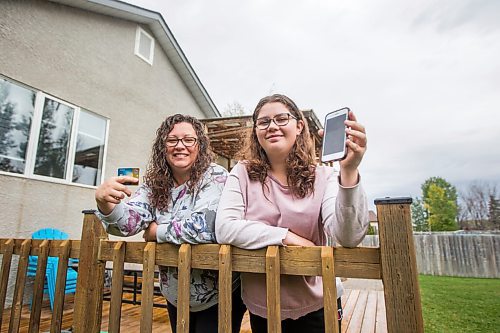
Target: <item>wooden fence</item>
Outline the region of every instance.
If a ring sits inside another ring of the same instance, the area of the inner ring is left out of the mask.
[[[447,276],[489,278],[500,278],[500,234],[476,234],[470,233],[464,234],[448,233],[414,233],[414,240],[417,262],[417,269],[420,274]],[[362,246],[378,246],[378,236],[366,236],[362,243]]]
[[[57,241],[22,239],[0,239],[0,251],[3,255],[0,288],[0,321],[3,314],[7,284],[7,279],[13,253],[20,256],[12,307],[10,311],[9,332],[18,332],[29,255],[37,255],[39,259],[34,286],[34,294],[30,318],[30,332],[38,332],[45,271],[48,256],[59,256],[59,263],[56,284],[56,294],[50,332],[60,332],[68,258],[79,258],[79,268],[74,310],[74,333],[100,332],[101,323],[105,265],[106,261],[113,261],[113,281],[111,289],[109,332],[120,332],[123,274],[124,262],[143,264],[143,273],[140,332],[151,332],[155,265],[179,267],[178,315],[177,332],[182,333],[189,331],[189,289],[191,268],[219,270],[219,332],[231,332],[231,294],[232,272],[246,272],[266,274],[268,328],[268,332],[281,332],[280,317],[280,274],[315,276],[323,276],[326,332],[337,332],[335,276],[358,278],[379,279],[383,280],[388,332],[423,332],[423,323],[410,216],[410,198],[376,200],[380,226],[380,247],[374,248],[291,247],[271,246],[265,249],[251,251],[225,245],[176,245],[138,242],[109,241],[100,223],[91,211],[85,211],[81,240]]]

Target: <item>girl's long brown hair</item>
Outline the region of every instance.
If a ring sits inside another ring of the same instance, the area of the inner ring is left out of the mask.
[[[308,195],[314,192],[315,170],[315,153],[312,144],[310,134],[307,123],[302,113],[291,99],[284,95],[279,94],[275,94],[262,98],[258,103],[253,114],[254,125],[261,109],[265,104],[278,102],[284,105],[297,120],[304,122],[304,128],[297,137],[296,141],[288,155],[286,160],[287,170],[287,179],[288,185],[293,195],[299,198],[303,198]],[[254,126],[246,141],[245,147],[240,155],[246,160],[246,167],[250,180],[261,182],[264,192],[266,178],[270,169],[270,163],[264,150],[258,141],[256,133],[259,129]]]
[[[174,180],[171,168],[167,162],[167,151],[166,140],[168,135],[172,130],[175,124],[182,123],[188,123],[192,125],[197,135],[197,141],[196,146],[198,150],[198,155],[191,169],[190,178],[187,184],[190,191],[196,191],[201,183],[202,178],[205,172],[208,168],[213,160],[213,155],[209,149],[210,144],[208,136],[205,133],[203,124],[195,118],[188,115],[176,114],[166,118],[156,132],[156,138],[153,143],[152,151],[144,179],[145,184],[150,188],[151,192],[149,198],[152,206],[161,211],[165,211],[171,200],[171,191],[174,186]]]

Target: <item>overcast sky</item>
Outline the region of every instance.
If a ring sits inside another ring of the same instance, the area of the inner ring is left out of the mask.
[[[441,176],[461,190],[473,180],[500,183],[500,0],[484,0],[399,1],[395,0],[363,1],[327,1],[261,0],[257,1],[203,0],[186,1],[170,0],[128,0],[134,4],[161,13],[200,79],[221,112],[229,103],[238,102],[249,112],[253,110],[258,100],[269,93],[283,93],[294,99],[300,109],[313,109],[323,124],[325,113],[346,106],[350,107],[367,130],[368,149],[361,167],[362,178],[372,206],[374,198],[388,196],[421,196],[420,186],[428,177]]]

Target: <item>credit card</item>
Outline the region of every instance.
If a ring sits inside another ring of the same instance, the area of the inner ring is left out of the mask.
[[[118,168],[117,175],[120,176],[130,176],[139,179],[139,168]],[[125,185],[138,185],[138,180],[136,183],[128,182],[122,183]]]

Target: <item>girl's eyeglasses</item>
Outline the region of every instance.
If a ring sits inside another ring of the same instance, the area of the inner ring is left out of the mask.
[[[280,126],[285,126],[289,123],[290,119],[290,118],[297,119],[296,117],[289,113],[280,113],[282,114],[278,114],[271,118],[270,117],[266,117],[258,118],[255,122],[255,127],[256,127],[261,130],[266,130],[270,125],[272,120],[277,126],[282,127]]]

